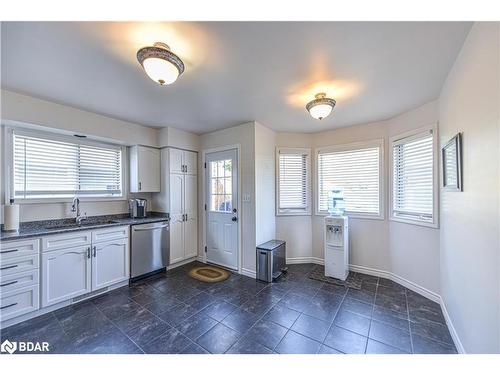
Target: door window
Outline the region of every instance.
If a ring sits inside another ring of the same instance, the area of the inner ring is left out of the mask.
[[[210,211],[221,212],[232,212],[232,159],[226,160],[209,161],[210,179]]]

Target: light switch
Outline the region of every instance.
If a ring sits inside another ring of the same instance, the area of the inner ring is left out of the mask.
[[[243,202],[245,203],[249,203],[251,201],[250,194],[243,194],[242,199],[243,197]]]

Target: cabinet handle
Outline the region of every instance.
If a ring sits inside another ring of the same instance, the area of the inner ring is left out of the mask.
[[[5,283],[0,285],[0,287],[3,287],[11,285],[18,283],[18,280],[16,280],[11,282]]]
[[[185,221],[189,220],[188,219],[188,215],[186,212],[185,217]]]
[[[15,250],[0,251],[0,254],[5,254],[19,251],[19,249],[13,249]]]
[[[89,246],[87,249],[87,258],[90,259],[90,252],[91,248]]]
[[[0,311],[1,310],[11,307],[15,306],[19,303],[15,302],[17,303],[13,303],[5,306],[0,307]]]
[[[137,190],[142,190],[142,184],[143,183],[139,182],[139,189]]]
[[[13,265],[0,268],[0,270],[5,270],[14,268],[18,267],[17,263],[16,265]]]
[[[93,246],[93,257],[96,257],[96,246]]]

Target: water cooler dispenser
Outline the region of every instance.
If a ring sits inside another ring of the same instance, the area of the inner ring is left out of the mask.
[[[349,271],[348,221],[348,216],[325,216],[325,233],[324,237],[325,249],[325,276],[331,277],[343,280],[347,278]]]

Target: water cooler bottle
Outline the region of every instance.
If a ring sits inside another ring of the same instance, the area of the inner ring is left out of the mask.
[[[343,280],[347,278],[349,271],[348,221],[348,216],[325,216],[325,233],[324,237],[325,249],[325,276],[331,277]]]

